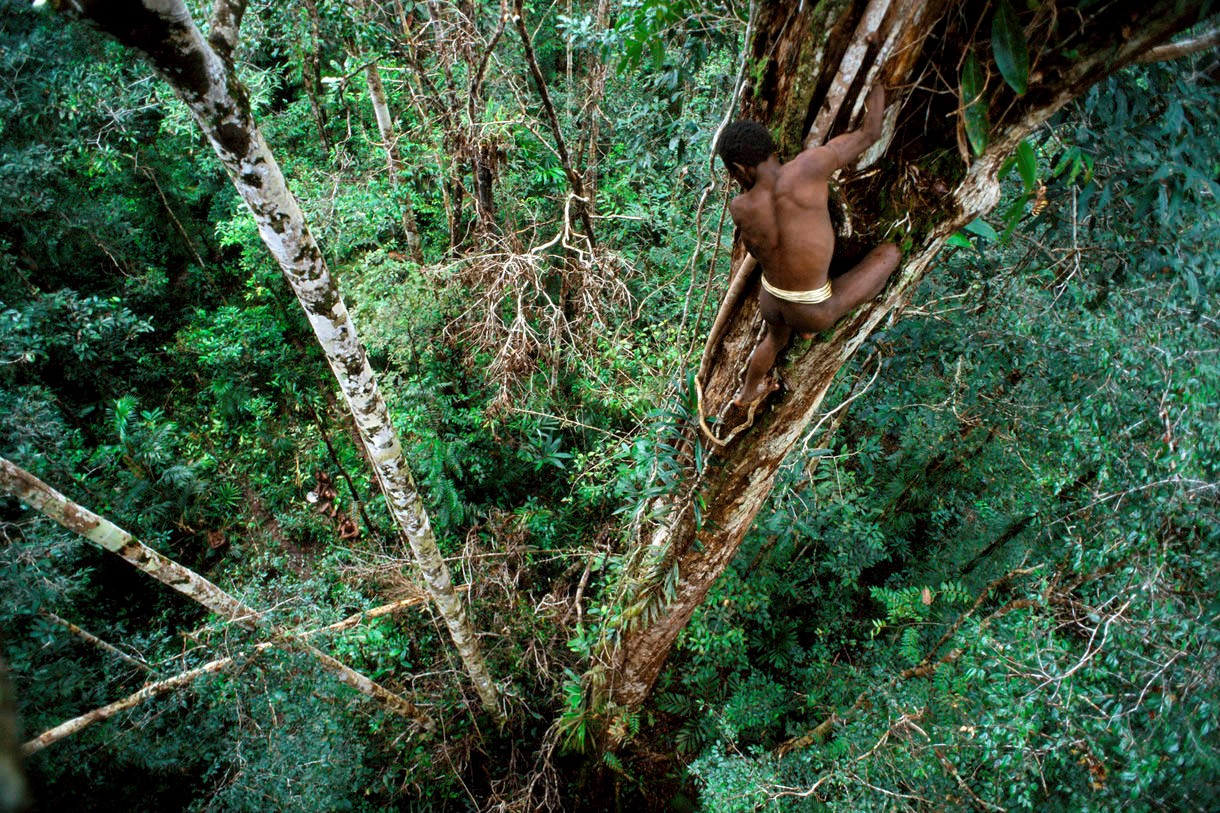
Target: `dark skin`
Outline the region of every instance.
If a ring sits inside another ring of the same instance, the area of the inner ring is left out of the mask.
[[[728,165],[729,174],[744,190],[730,202],[730,212],[749,253],[737,273],[750,273],[755,262],[761,263],[766,280],[774,287],[791,291],[811,291],[825,286],[836,240],[828,211],[828,181],[834,172],[855,162],[866,149],[880,139],[885,101],[883,88],[875,86],[867,99],[865,113],[858,129],[839,136],[821,146],[807,148],[783,165],[774,153],[756,166]],[[769,372],[794,331],[807,338],[830,327],[845,314],[877,295],[900,262],[901,254],[896,245],[887,242],[874,248],[860,263],[833,281],[831,298],[818,304],[794,303],[779,299],[762,289],[758,301],[767,331],[748,359],[743,386],[734,397],[734,403],[745,406],[755,403],[779,387]]]

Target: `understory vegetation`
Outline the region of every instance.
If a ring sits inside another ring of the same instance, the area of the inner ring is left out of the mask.
[[[429,733],[338,682],[302,650],[271,647],[8,496],[0,496],[0,651],[15,695],[23,741],[156,682],[229,656],[232,663],[32,753],[23,766],[38,810],[837,810],[1214,810],[1220,795],[1220,272],[1220,61],[1216,49],[1127,69],[1102,81],[1030,138],[1006,170],[1001,205],[954,236],[909,308],[871,336],[843,371],[731,565],[689,624],[622,750],[602,754],[580,678],[605,659],[607,621],[625,612],[623,579],[656,496],[677,488],[680,435],[696,411],[691,375],[729,273],[729,188],[709,149],[737,87],[747,9],[739,2],[521,4],[531,48],[514,31],[510,3],[250,3],[236,56],[256,117],[339,281],[507,711],[504,726],[482,712],[441,619],[430,608],[310,326],[188,111],[142,61],[93,30],[11,0],[0,3],[0,455],[384,686],[420,704],[438,725]],[[379,131],[370,93],[371,65],[385,85],[394,132]]]

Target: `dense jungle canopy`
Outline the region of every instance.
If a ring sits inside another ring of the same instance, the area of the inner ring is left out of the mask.
[[[1026,0],[555,0],[258,0],[0,0],[0,810],[361,811],[1214,811],[1220,804],[1220,40],[1213,3]],[[792,342],[776,368],[784,386],[749,413],[729,403],[762,322],[727,205],[737,191],[712,153],[718,131],[736,117],[764,122],[784,159],[854,127],[872,85],[888,90],[882,139],[831,185],[836,276],[883,240],[904,254],[884,292],[821,334]]]

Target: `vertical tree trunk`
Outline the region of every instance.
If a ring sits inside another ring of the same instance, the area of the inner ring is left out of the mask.
[[[416,263],[423,263],[422,247],[412,203],[408,191],[402,188],[401,167],[397,152],[397,137],[380,73],[376,64],[370,64],[365,71],[370,97],[387,161],[387,169],[392,186],[399,191],[400,203],[403,209],[403,226],[409,254]]]
[[[429,24],[434,53],[445,79],[444,88],[435,88],[423,70],[416,71],[437,120],[443,124],[445,150],[451,157],[447,197],[447,211],[450,216],[451,248],[456,248],[468,240],[470,225],[463,221],[463,194],[469,194],[474,206],[474,229],[480,236],[494,235],[498,230],[496,219],[495,183],[500,147],[496,139],[483,132],[482,118],[484,105],[483,78],[493,52],[503,32],[506,20],[503,14],[491,37],[485,41],[479,32],[477,7],[469,4],[444,8],[435,0],[428,0]],[[462,182],[464,165],[471,175],[468,189]],[[464,75],[468,81],[465,90],[460,89],[458,75]],[[407,57],[419,64],[418,56],[408,52]],[[408,25],[404,16],[404,31]]]
[[[311,36],[308,50],[306,54],[306,64],[301,69],[303,84],[310,108],[320,140],[327,155],[331,153],[333,148],[327,128],[327,117],[321,100],[322,94],[322,74],[319,55],[320,17],[315,0],[305,0],[311,31]]]
[[[365,76],[381,142],[386,155],[388,176],[392,186],[398,194],[402,212],[402,225],[409,255],[417,263],[423,263],[422,247],[413,206],[409,192],[402,183],[401,166],[397,148],[398,137],[395,130],[387,96],[378,66],[374,61],[365,68]],[[367,12],[366,0],[358,0],[356,7],[362,15]]]
[[[605,91],[607,75],[609,71],[606,61],[596,52],[590,52],[585,69],[587,79],[583,102],[584,106],[583,146],[578,148],[578,160],[583,160],[584,164],[582,171],[587,207],[590,212],[597,212],[597,185],[598,181],[600,125],[602,117],[601,104]],[[599,30],[608,28],[610,16],[610,0],[599,0],[596,12],[596,25]]]
[[[234,76],[230,57],[236,41],[241,4],[218,0],[208,41],[204,40],[182,0],[86,0],[71,3],[61,0],[56,7],[75,10],[125,45],[143,52],[191,111],[256,220],[262,238],[296,294],[319,341],[351,411],[394,518],[410,546],[435,605],[440,612],[486,710],[499,718],[498,690],[485,665],[478,641],[437,544],[426,509],[406,463],[386,406],[346,308],[299,207],[251,115],[247,92]]]
[[[606,636],[615,643],[609,668],[590,676],[601,701],[609,704],[607,744],[617,745],[616,712],[636,708],[650,692],[681,630],[730,561],[773,486],[778,469],[817,412],[838,370],[884,320],[896,317],[931,268],[944,241],[965,224],[993,208],[1001,195],[996,172],[1021,139],[1096,81],[1132,62],[1139,54],[1197,20],[1199,12],[1169,0],[1119,8],[1110,4],[1056,16],[1052,8],[1020,9],[1020,21],[1031,48],[1027,92],[1019,95],[992,69],[977,100],[989,114],[987,146],[973,154],[964,148],[957,81],[968,53],[989,61],[994,45],[988,41],[994,4],[886,0],[801,3],[759,0],[753,41],[746,44],[749,63],[758,66],[743,97],[743,117],[759,119],[775,129],[781,157],[790,158],[808,138],[814,143],[848,128],[855,108],[876,78],[891,90],[881,147],[889,147],[878,173],[840,178],[841,199],[852,212],[853,235],[840,234],[835,258],[853,259],[885,239],[910,245],[905,262],[881,296],[856,310],[807,348],[799,343],[779,370],[787,389],[769,399],[752,419],[729,404],[757,334],[757,276],[723,304],[717,330],[705,352],[707,374],[702,383],[702,412],[724,418],[715,428],[723,446],[692,429],[687,433],[688,477],[680,492],[660,501],[662,519],[648,531],[644,553],[627,577],[628,591],[621,626]],[[693,469],[693,445],[702,443],[709,458],[701,474]],[[945,160],[958,145],[961,161]]]
[[[591,215],[590,201],[586,194],[584,177],[571,160],[558,118],[551,100],[547,86],[536,58],[524,15],[523,0],[514,0],[513,16],[533,82],[542,102],[546,120],[555,139],[555,148],[562,167],[571,187],[577,215],[581,220],[585,230],[585,239],[591,248],[595,243],[595,235]]]

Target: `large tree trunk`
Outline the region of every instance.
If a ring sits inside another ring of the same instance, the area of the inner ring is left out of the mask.
[[[836,373],[883,320],[895,318],[910,300],[949,235],[995,206],[1001,194],[996,172],[1021,139],[1089,86],[1196,21],[1199,13],[1181,2],[1101,3],[1081,11],[1047,3],[1030,12],[1023,3],[886,0],[805,3],[759,0],[746,64],[762,66],[750,72],[740,117],[761,120],[775,130],[782,158],[790,158],[807,138],[816,143],[847,129],[875,77],[890,90],[883,140],[861,160],[880,171],[847,173],[838,182],[838,220],[850,224],[850,235],[840,226],[835,260],[850,263],[884,239],[904,245],[905,261],[880,297],[862,306],[808,346],[797,342],[780,371],[785,387],[750,418],[729,405],[758,332],[757,274],[745,279],[739,295],[727,296],[710,339],[701,376],[702,409],[719,442],[692,427],[685,438],[689,477],[680,492],[663,501],[662,520],[646,532],[645,551],[630,574],[622,626],[608,637],[616,642],[609,668],[592,676],[607,706],[608,744],[616,745],[619,713],[637,707],[650,692],[681,630],[736,553],[742,539],[772,489],[780,465],[816,415]],[[1014,9],[1019,24],[1000,33],[1021,32],[1029,44],[1028,90],[1020,96],[1006,84],[992,57],[993,14],[1000,5]],[[986,142],[969,152],[962,123],[959,78],[971,52],[983,67],[982,89],[970,109],[987,111]],[[701,474],[694,468],[694,443],[710,457]]]
[[[444,620],[486,710],[500,718],[497,687],[488,672],[477,639],[437,545],[429,517],[405,461],[385,403],[343,301],[301,211],[252,116],[247,92],[234,75],[231,58],[244,5],[243,0],[218,0],[206,42],[182,0],[84,0],[77,2],[58,1],[57,8],[78,12],[125,45],[144,53],[191,111],[256,220],[261,235],[303,307],[350,408],[394,518],[410,546],[434,602]]]

